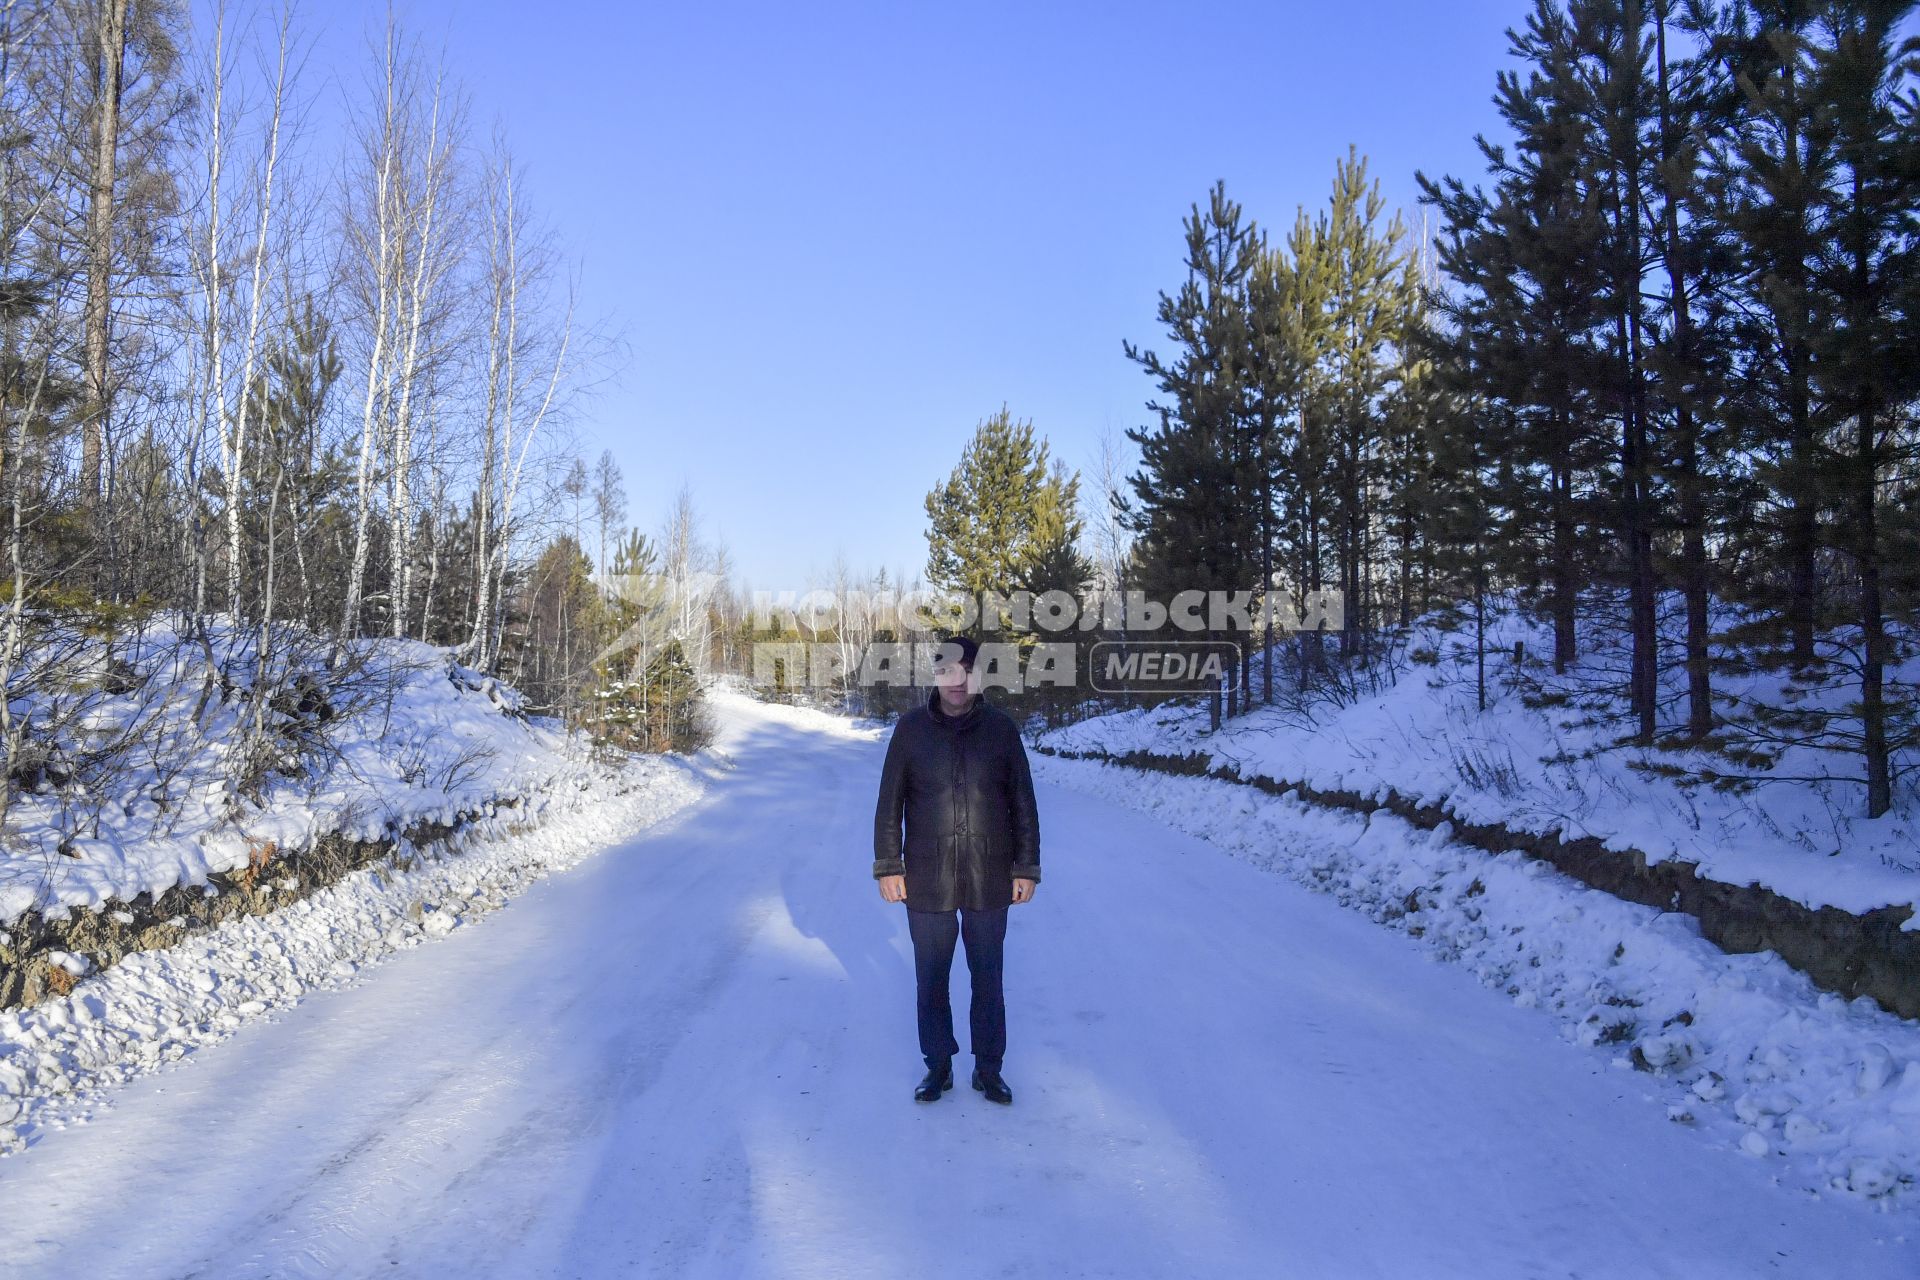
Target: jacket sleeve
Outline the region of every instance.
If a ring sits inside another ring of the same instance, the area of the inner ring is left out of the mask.
[[[902,854],[902,826],[904,806],[904,779],[906,752],[901,730],[903,721],[895,725],[884,760],[875,815],[873,878],[904,874],[904,862]]]
[[[1014,843],[1012,877],[1038,882],[1041,878],[1039,824],[1035,793],[1024,745],[1016,728],[1013,733],[1011,787],[1010,792],[1011,823]]]

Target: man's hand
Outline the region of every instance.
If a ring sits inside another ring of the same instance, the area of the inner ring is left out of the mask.
[[[1027,902],[1032,898],[1037,882],[1031,879],[1015,878],[1013,882],[1013,903],[1017,904]]]
[[[880,894],[885,902],[903,902],[906,897],[906,885],[904,875],[881,876],[877,880]]]

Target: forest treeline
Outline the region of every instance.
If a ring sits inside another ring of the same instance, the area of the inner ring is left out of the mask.
[[[1300,636],[1290,658],[1225,691],[1227,714],[1273,695],[1276,667],[1301,684],[1352,677],[1416,614],[1511,591],[1550,626],[1555,673],[1616,644],[1625,668],[1580,674],[1609,684],[1622,741],[1705,747],[1758,771],[1787,744],[1819,745],[1852,758],[1869,817],[1889,809],[1902,756],[1916,745],[1914,686],[1896,670],[1911,651],[1920,544],[1914,471],[1920,371],[1920,130],[1911,4],[1868,0],[1538,0],[1510,36],[1514,66],[1500,74],[1493,99],[1504,137],[1479,139],[1485,174],[1419,178],[1427,237],[1386,212],[1361,158],[1340,161],[1330,205],[1271,237],[1219,188],[1186,221],[1186,281],[1160,302],[1166,354],[1129,347],[1161,392],[1124,501],[1145,583],[1237,589],[1338,587],[1346,597],[1345,626],[1330,654],[1319,636]],[[1717,697],[1716,676],[1739,668],[1781,671],[1783,696],[1768,705]],[[1800,705],[1795,687],[1845,691]]]
[[[1808,745],[1841,762],[1814,775],[1860,783],[1867,816],[1885,813],[1920,737],[1911,660],[1920,571],[1915,409],[1920,393],[1920,115],[1913,3],[1865,0],[1537,0],[1510,33],[1512,65],[1498,76],[1482,175],[1419,177],[1418,221],[1390,210],[1355,150],[1337,161],[1329,200],[1270,232],[1217,184],[1184,220],[1184,279],[1158,299],[1163,342],[1123,344],[1156,390],[1130,466],[1110,439],[1087,486],[1005,409],[982,422],[951,476],[928,493],[929,584],[954,591],[1077,589],[1091,611],[1130,589],[1164,602],[1183,591],[1219,591],[1256,602],[1271,592],[1299,615],[1309,593],[1337,591],[1345,606],[1337,634],[1207,633],[1242,642],[1240,668],[1210,699],[1213,724],[1277,700],[1306,713],[1386,687],[1405,668],[1415,618],[1458,616],[1485,706],[1490,602],[1517,602],[1550,639],[1545,652],[1499,655],[1536,702],[1574,704],[1629,745],[1694,748],[1692,776],[1731,786],[1778,777],[1783,752]],[[1075,687],[1012,700],[1053,720],[1114,706],[1083,677]],[[1127,633],[1096,628],[1045,640],[1124,641]],[[893,638],[849,617],[849,634]]]
[[[0,737],[6,752],[7,796],[112,776],[178,683],[202,686],[190,721],[211,727],[218,706],[245,703],[249,742],[227,744],[250,788],[299,735],[280,722],[357,706],[371,638],[409,639],[447,648],[454,662],[520,684],[530,708],[601,727],[620,744],[654,749],[693,741],[691,660],[680,646],[644,646],[604,658],[637,606],[592,584],[609,568],[690,578],[725,564],[684,493],[651,538],[632,529],[618,465],[579,457],[573,431],[595,385],[611,371],[618,343],[576,310],[574,270],[536,207],[502,131],[480,127],[455,71],[388,15],[345,66],[316,65],[312,24],[332,15],[274,3],[191,5],[181,0],[30,0],[0,7],[0,604]]]
[[[1337,635],[1262,636],[1212,701],[1216,721],[1280,699],[1344,698],[1391,678],[1414,618],[1517,598],[1553,638],[1540,660],[1632,742],[1708,748],[1729,774],[1763,774],[1782,748],[1808,742],[1844,756],[1871,815],[1887,811],[1917,735],[1910,653],[1920,551],[1914,480],[1920,147],[1913,4],[1876,0],[1537,0],[1513,30],[1478,175],[1422,176],[1416,217],[1391,212],[1357,152],[1338,160],[1330,199],[1269,230],[1217,185],[1185,220],[1183,278],[1159,300],[1160,338],[1123,345],[1154,390],[1148,419],[1083,479],[1007,409],[989,417],[929,499],[928,585],[1119,593],[1339,591],[1346,607]],[[477,127],[456,76],[392,22],[372,33],[358,70],[308,66],[309,43],[284,11],[152,0],[37,0],[0,9],[0,515],[5,527],[0,722],[11,786],[43,785],[43,761],[114,681],[111,639],[164,616],[217,698],[255,697],[349,672],[363,638],[411,637],[522,686],[530,704],[642,747],[692,742],[695,671],[752,667],[747,600],[685,492],[649,536],[633,529],[616,464],[577,457],[572,433],[614,344],[576,313],[572,272],[500,134]],[[887,631],[856,602],[901,580],[856,574],[840,561],[826,586],[839,606],[818,628],[852,656]],[[1108,706],[1082,684],[1029,699],[1052,720]],[[1779,672],[1778,698],[1728,697],[1729,674]]]
[[[1489,609],[1515,603],[1549,640],[1543,652],[1496,655],[1536,705],[1572,705],[1626,745],[1689,749],[1671,769],[1721,786],[1805,776],[1860,784],[1867,816],[1886,813],[1920,738],[1912,660],[1920,569],[1915,407],[1920,400],[1920,55],[1912,3],[1877,0],[1536,0],[1512,30],[1478,176],[1420,176],[1418,221],[1391,210],[1354,149],[1337,161],[1329,200],[1270,232],[1217,184],[1184,220],[1184,279],[1158,299],[1162,342],[1122,344],[1154,388],[1148,424],[1126,431],[1137,456],[1108,438],[1089,486],[1005,410],[982,421],[951,475],[928,492],[928,584],[955,591],[1077,589],[1091,611],[1130,589],[1164,602],[1183,591],[1219,591],[1256,602],[1271,592],[1299,615],[1309,592],[1338,591],[1345,608],[1337,633],[1206,633],[1242,643],[1239,671],[1210,697],[1212,725],[1276,701],[1308,717],[1396,680],[1415,618],[1455,618],[1486,706]],[[1009,699],[1054,721],[1116,705],[1089,685]],[[1123,630],[1044,636],[989,617],[972,628],[1019,641],[1125,642]],[[1778,763],[1799,746],[1838,763],[1804,776]],[[850,614],[826,630],[861,640],[897,638]]]

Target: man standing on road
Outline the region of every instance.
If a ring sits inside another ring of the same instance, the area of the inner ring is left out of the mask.
[[[971,983],[970,1028],[974,1068],[971,1085],[996,1103],[1011,1103],[1012,1095],[1001,1074],[1005,1043],[1003,952],[1009,906],[1031,900],[1040,877],[1037,805],[1024,747],[1012,716],[983,697],[973,670],[978,645],[963,635],[943,642],[934,656],[934,692],[897,721],[885,756],[876,811],[873,873],[884,901],[905,903],[914,950],[919,1045],[928,1070],[913,1094],[918,1101],[935,1101],[952,1085],[952,1057],[959,1049],[953,1030],[948,983],[957,938],[963,938]]]

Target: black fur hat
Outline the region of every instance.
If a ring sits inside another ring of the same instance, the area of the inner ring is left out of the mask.
[[[937,666],[942,660],[950,660],[954,658],[956,648],[958,660],[964,668],[971,672],[978,649],[978,643],[967,635],[951,635],[942,640],[935,654],[934,660]]]

